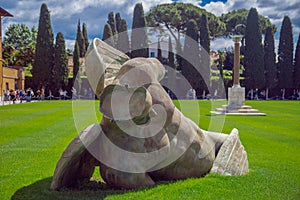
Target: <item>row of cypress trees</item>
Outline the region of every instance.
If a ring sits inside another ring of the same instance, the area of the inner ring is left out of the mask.
[[[278,62],[276,62],[276,55],[274,49],[274,37],[271,26],[266,31],[264,45],[262,42],[262,35],[258,23],[258,14],[255,8],[252,8],[249,13],[246,26],[244,59],[243,63],[245,68],[244,77],[245,77],[244,86],[248,89],[276,89],[277,91],[281,88],[291,89],[299,87],[300,81],[299,73],[300,69],[299,48],[299,39],[296,50],[295,58],[293,61],[293,49],[292,26],[289,18],[285,15],[282,25],[278,53]],[[32,73],[35,86],[38,87],[50,85],[55,89],[65,86],[68,77],[67,60],[65,50],[65,41],[62,33],[57,33],[56,44],[53,46],[53,32],[51,26],[50,15],[45,3],[41,8],[37,40],[36,55]],[[202,15],[201,20],[201,24],[197,24],[192,18],[188,24],[186,34],[187,36],[182,49],[180,41],[176,41],[176,54],[173,53],[171,38],[169,38],[169,53],[168,60],[169,66],[179,69],[191,83],[198,93],[203,90],[207,89],[204,78],[209,76],[208,58],[200,52],[209,52],[210,50],[208,27],[206,15]],[[134,8],[131,39],[130,45],[126,20],[121,18],[120,13],[109,13],[107,22],[105,25],[102,39],[116,48],[126,53],[132,57],[148,57],[149,53],[148,44],[148,37],[146,27],[146,21],[142,4],[138,3]],[[86,26],[84,22],[81,30],[80,21],[78,21],[77,33],[73,56],[74,68],[74,79],[79,70],[80,64],[79,58],[84,56],[88,46],[88,40]],[[201,74],[193,72],[193,66],[198,66],[202,67]],[[162,59],[160,47],[158,47],[158,59]],[[196,43],[187,38],[193,39]],[[192,63],[188,61],[186,60],[192,60]]]
[[[40,89],[43,87],[53,91],[53,92],[66,85],[68,81],[68,62],[65,45],[65,40],[63,35],[61,32],[57,33],[55,45],[54,42],[54,36],[51,24],[50,13],[48,9],[46,4],[42,4],[40,11],[40,15],[39,22],[37,38],[36,51],[32,72],[33,78],[33,84],[36,89]]]
[[[68,80],[68,60],[64,36],[61,32],[57,33],[56,39],[54,44],[53,32],[51,22],[50,13],[45,3],[41,7],[40,14],[37,38],[36,53],[32,71],[34,88],[37,89],[45,88],[52,91],[52,94],[57,95],[58,90],[61,88],[63,89],[67,87],[69,83]],[[78,22],[77,31],[73,54],[73,84],[75,80],[78,82],[74,84],[77,85],[79,90],[81,84],[80,76],[76,79],[77,74],[80,72],[80,57],[84,57],[89,44],[88,39],[86,25],[84,22],[82,26],[82,32],[81,30],[80,19]]]
[[[176,41],[176,53],[174,53],[171,38],[169,36],[168,65],[171,67],[182,71],[183,75],[189,80],[191,85],[200,95],[200,91],[207,90],[207,83],[204,82],[204,78],[209,76],[209,53],[204,54],[203,52],[210,52],[210,46],[208,26],[207,18],[204,13],[201,17],[200,24],[197,24],[195,20],[191,19],[188,25],[186,35],[188,36],[185,40],[184,47],[182,47],[180,41]],[[118,13],[114,16],[113,12],[109,13],[107,22],[104,27],[102,39],[109,44],[126,53],[133,58],[138,57],[148,57],[149,55],[148,36],[146,27],[147,23],[145,18],[142,4],[140,3],[135,5],[133,16],[131,39],[131,49],[128,39],[128,35],[126,21],[122,19]],[[157,58],[161,61],[163,60],[162,53],[159,40],[158,39]],[[201,66],[201,69],[196,69],[192,66]],[[124,29],[119,28],[119,24],[124,25]],[[129,52],[130,48],[132,52]],[[176,62],[174,61],[176,56]]]
[[[148,57],[149,53],[148,40],[148,36],[146,27],[147,25],[142,4],[141,3],[137,3],[134,8],[132,28],[131,39],[131,45],[129,41],[128,30],[126,20],[121,18],[120,13],[116,13],[116,16],[112,11],[108,15],[108,20],[104,27],[102,40],[114,47],[131,56],[132,58],[137,57]]]
[[[293,42],[292,25],[290,18],[286,15],[283,20],[280,32],[278,52],[278,56],[276,60],[274,41],[274,37],[271,26],[267,28],[263,44],[262,42],[262,36],[258,21],[258,14],[256,8],[251,8],[247,20],[245,36],[245,41],[244,62],[245,72],[244,74],[245,78],[244,85],[247,90],[254,89],[265,89],[270,92],[270,96],[279,95],[283,90],[287,90],[285,95],[290,96],[295,88],[299,88],[300,75],[299,74],[300,67],[299,66],[299,39],[296,50],[295,59],[293,59],[293,54],[294,46]]]

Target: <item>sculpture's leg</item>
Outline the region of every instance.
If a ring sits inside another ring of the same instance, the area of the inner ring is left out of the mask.
[[[106,183],[114,187],[128,189],[142,188],[152,186],[156,185],[155,184],[155,183],[147,173],[128,173],[119,171],[108,167],[104,165],[100,165],[100,170],[101,176]]]
[[[58,190],[64,187],[69,187],[74,186],[77,182],[87,178],[91,177],[94,171],[95,166],[99,164],[97,160],[90,154],[87,148],[88,146],[93,144],[101,133],[101,128],[99,124],[93,124],[82,131],[79,136],[76,137],[69,145],[63,153],[56,167],[50,188],[52,190]]]

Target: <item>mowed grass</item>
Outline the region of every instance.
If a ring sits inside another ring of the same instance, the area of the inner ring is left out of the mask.
[[[56,164],[62,153],[72,139],[78,135],[77,130],[91,123],[101,120],[101,115],[98,111],[98,102],[92,103],[78,101],[74,109],[76,111],[73,118],[72,101],[48,101],[42,102],[5,106],[0,108],[0,149],[1,153],[0,172],[0,199],[129,199],[300,199],[300,101],[250,101],[246,103],[268,114],[264,117],[249,116],[210,116],[211,101],[199,101],[199,110],[193,106],[192,101],[186,101],[176,102],[189,117],[198,122],[197,113],[200,113],[200,127],[204,129],[220,130],[228,134],[234,127],[239,129],[240,137],[247,151],[250,165],[250,171],[248,175],[230,177],[210,174],[202,178],[195,178],[174,182],[162,183],[152,188],[128,191],[110,189],[103,184],[89,183],[82,187],[71,190],[65,189],[59,192],[49,190],[51,180]],[[99,173],[95,172],[96,179],[99,178]],[[217,101],[213,104],[223,104]]]

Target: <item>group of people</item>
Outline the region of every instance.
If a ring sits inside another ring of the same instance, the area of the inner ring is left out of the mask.
[[[61,100],[65,100],[73,98],[72,99],[72,100],[81,99],[92,99],[93,97],[93,93],[91,88],[88,89],[84,88],[83,90],[83,94],[78,93],[76,89],[77,88],[72,87],[71,89],[72,97],[68,96],[68,94],[67,90],[63,90],[61,87],[58,92],[59,92],[59,99]]]
[[[270,97],[269,91],[267,90],[260,90],[257,88],[254,90],[249,90],[246,97],[249,100],[267,100],[271,99],[278,100],[300,100],[300,92],[298,89],[294,89],[293,92],[292,96],[287,96],[285,88],[280,90],[280,95]]]
[[[78,93],[76,89],[73,86],[71,89],[71,93],[72,93],[69,97],[68,93],[69,92],[65,89],[60,88],[58,91],[58,96],[57,96],[50,91],[52,90],[47,90],[46,92],[44,87],[41,88],[34,92],[31,88],[29,88],[25,90],[18,90],[20,89],[12,90],[14,89],[7,90],[3,90],[3,100],[15,104],[16,102],[21,103],[24,101],[29,102],[33,100],[65,100],[70,99],[74,100],[79,99],[93,99],[93,93],[91,88],[86,89],[85,87],[82,91],[82,93]]]
[[[33,90],[30,88],[28,88],[28,89],[24,91],[22,90],[16,89],[18,90],[9,89],[11,90],[3,90],[4,101],[8,101],[13,103],[14,105],[18,100],[21,104],[25,99],[27,101],[25,102],[30,102],[34,94]]]

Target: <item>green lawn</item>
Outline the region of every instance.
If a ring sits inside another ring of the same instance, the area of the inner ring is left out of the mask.
[[[60,192],[53,192],[49,191],[52,176],[57,162],[66,146],[77,134],[73,117],[71,101],[52,101],[4,106],[0,108],[0,146],[1,154],[0,173],[0,199],[127,199],[300,199],[300,101],[250,101],[246,103],[268,114],[264,117],[250,116],[210,116],[209,112],[211,108],[210,101],[199,101],[200,111],[200,127],[206,129],[210,126],[212,131],[217,127],[227,134],[235,127],[239,129],[241,139],[248,153],[250,168],[250,173],[244,176],[236,177],[231,177],[215,175],[209,175],[203,178],[165,183],[151,188],[133,191],[127,191],[113,190],[102,184],[87,183],[84,188],[79,188],[75,190],[64,190]],[[99,121],[101,117],[98,111],[96,114],[90,112],[91,105],[83,101],[78,103],[75,109],[80,116],[80,124],[75,120],[76,124],[79,128],[95,121],[95,116]],[[185,110],[186,114],[197,121],[195,109],[189,108],[190,102],[185,101],[180,104]],[[95,177],[99,179],[99,173],[95,173]],[[224,126],[222,120],[226,120]]]

